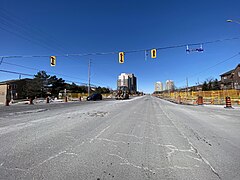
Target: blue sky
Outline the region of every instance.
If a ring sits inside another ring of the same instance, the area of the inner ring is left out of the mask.
[[[77,0],[34,0],[1,0],[0,11],[0,56],[23,55],[48,55],[79,54],[101,52],[114,52],[147,49],[219,40],[236,37],[240,37],[240,24],[226,22],[227,19],[240,20],[240,0],[203,0],[199,1],[181,0],[121,0],[91,0],[85,1]],[[159,81],[164,82],[169,79],[174,81],[177,87],[185,87],[187,77],[190,85],[194,85],[199,81],[200,83],[209,77],[218,78],[220,74],[232,69],[240,62],[240,55],[216,66],[214,65],[240,52],[240,39],[202,45],[205,52],[187,54],[185,47],[161,50],[157,51],[157,58],[152,60],[149,56],[145,62],[144,52],[129,53],[125,54],[125,64],[118,64],[118,54],[102,55],[93,55],[81,57],[57,57],[57,63],[56,67],[51,67],[49,58],[45,57],[39,58],[8,58],[0,65],[0,69],[31,74],[36,74],[36,69],[48,71],[50,75],[55,75],[69,81],[78,82],[87,82],[88,60],[92,60],[91,76],[92,84],[116,88],[116,79],[121,72],[134,73],[138,81],[138,90],[149,92],[154,92],[154,82]],[[11,79],[17,79],[18,75],[0,72],[0,81]],[[10,63],[35,68],[29,69],[6,64]]]

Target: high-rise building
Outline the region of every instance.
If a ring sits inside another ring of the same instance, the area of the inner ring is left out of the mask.
[[[136,93],[137,91],[137,79],[134,75],[134,74],[121,73],[119,77],[118,75],[117,87],[119,88],[121,86],[127,86],[131,94],[132,93]]]
[[[171,80],[167,80],[166,83],[166,90],[174,90],[174,82]]]
[[[161,82],[156,82],[155,85],[155,91],[163,91],[163,83]]]

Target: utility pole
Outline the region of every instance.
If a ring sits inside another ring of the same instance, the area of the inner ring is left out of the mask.
[[[91,70],[90,72],[91,68],[91,59],[89,59],[88,70],[88,97],[90,94],[90,82]]]

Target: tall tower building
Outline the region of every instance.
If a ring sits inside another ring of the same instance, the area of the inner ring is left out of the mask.
[[[171,80],[167,80],[166,83],[166,90],[171,90],[169,91],[174,90],[174,82]]]
[[[136,93],[137,91],[137,79],[134,75],[134,74],[121,73],[118,77],[117,86],[119,90],[120,85],[121,86],[127,86],[131,94],[132,93]]]
[[[155,85],[155,91],[163,91],[163,83],[161,82],[156,82]]]

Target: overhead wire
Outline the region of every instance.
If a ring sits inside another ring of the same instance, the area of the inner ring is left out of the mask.
[[[32,23],[31,25],[29,24],[24,20],[19,17],[17,17],[12,13],[11,12],[6,10],[7,9],[0,8],[1,17],[9,21],[10,21],[15,24],[22,28],[27,30],[32,31],[36,34],[38,34],[40,35],[36,37],[47,37],[46,39],[44,38],[41,40],[48,40],[45,42],[51,42],[51,45],[54,41],[56,45],[57,43],[57,47],[60,47],[62,52],[64,48],[65,49],[59,41],[45,32],[43,31],[38,27],[35,27]]]
[[[64,43],[62,43],[53,37],[48,35],[47,33],[43,31],[38,28],[36,28],[32,25],[28,25],[25,21],[18,17],[17,17],[13,14],[5,9],[1,8],[0,7],[1,12],[0,10],[1,15],[0,17],[9,23],[10,21],[10,25],[14,25],[21,28],[22,29],[26,32],[28,36],[32,34],[31,32],[32,30],[35,34],[39,34],[39,36],[34,37],[48,37],[40,40],[44,41],[47,39],[50,39],[43,43],[48,46],[52,48],[48,43],[51,42],[51,45],[54,41],[57,46],[53,49],[57,48],[61,52],[65,51],[65,48],[61,45]],[[168,49],[185,47],[188,45],[190,46],[207,44],[216,43],[224,41],[227,41],[240,39],[240,37],[235,37],[233,38],[219,39],[211,41],[202,42],[185,44],[162,47],[154,48],[158,50],[163,50]],[[114,52],[97,52],[93,53],[75,54],[70,54],[56,55],[59,56],[65,57],[74,56],[82,56],[99,55],[103,55],[116,54],[120,52],[116,51],[112,51]],[[151,50],[153,48],[149,48],[147,49],[134,50],[124,51],[124,53],[131,53],[147,51]],[[34,57],[47,57],[43,55],[44,56],[31,56]],[[19,58],[19,56],[13,56],[13,58]]]
[[[178,48],[186,47],[188,44],[188,46],[201,45],[215,43],[226,41],[236,40],[240,39],[240,37],[235,37],[231,38],[221,39],[216,40],[203,42],[193,43],[177,45],[162,47],[158,47],[154,49],[160,50],[164,50]],[[60,57],[78,56],[81,57],[85,56],[89,56],[106,55],[117,54],[120,52],[118,51],[114,51],[112,52],[102,52],[88,53],[70,54],[55,54],[55,56]],[[52,55],[16,55],[14,56],[0,56],[0,57],[9,58],[27,58],[44,57],[48,57]],[[125,51],[121,51],[124,52],[125,54],[130,53],[143,52],[151,50],[150,47],[149,49],[131,50]]]
[[[1,8],[0,9],[3,11],[0,11],[1,15],[0,17],[1,19],[0,23],[5,26],[4,27],[0,26],[0,30],[1,29],[9,33],[11,33],[24,39],[30,42],[34,42],[36,44],[49,50],[52,50],[60,52],[65,52],[64,48],[61,43],[57,40],[43,31],[39,30],[39,29],[29,25],[19,18],[15,17],[6,10]],[[202,42],[176,45],[163,47],[154,48],[157,50],[165,50],[169,49],[180,48],[188,46],[203,45],[222,42],[225,41],[237,40],[240,39],[240,37],[232,37],[234,38],[219,39],[211,41]],[[66,58],[73,57],[96,56],[101,55],[112,55],[117,54],[120,52],[118,51],[114,51],[112,52],[98,52],[90,53],[68,54],[57,54],[56,52],[55,56],[62,57],[68,57]],[[3,63],[7,64],[7,63],[3,61],[3,58],[43,58],[51,56],[52,54],[50,55],[34,55],[6,56],[0,56],[2,59],[1,58],[0,64]],[[149,48],[147,49],[132,50],[122,51],[126,54],[130,53],[143,52],[147,53],[146,52],[152,50]],[[74,78],[67,75],[54,73],[54,74],[63,76],[72,78]],[[224,62],[226,61],[224,59],[224,61],[217,64],[204,70],[205,71],[215,66]],[[34,34],[34,33],[39,35],[40,39],[35,37],[34,39]],[[51,41],[51,45],[50,46],[49,41],[47,41],[43,38],[44,36],[48,38],[45,38]],[[239,53],[229,58],[229,60],[239,55]],[[58,45],[53,47],[52,46],[53,42]],[[15,66],[23,67],[24,66],[14,64],[16,65]],[[190,77],[192,77],[197,75],[200,73],[198,73]],[[18,29],[18,31],[14,31],[13,29]],[[19,27],[23,31],[19,31]],[[38,69],[32,68],[30,69],[34,70]],[[11,30],[5,28],[7,27],[11,29]],[[18,27],[18,28],[14,28],[14,27]],[[33,31],[33,35],[32,33],[31,31]],[[48,72],[51,73],[53,72]]]
[[[32,70],[41,71],[42,71],[42,70],[35,68],[30,67],[17,64],[7,62],[1,61],[0,64],[3,63],[3,64],[12,65],[14,66],[23,68]],[[49,71],[45,71],[45,72],[53,75],[57,75],[70,78],[75,79],[82,80],[86,81],[86,79],[80,79],[80,78],[67,75],[59,73],[57,73]],[[70,83],[74,82],[75,83],[87,85],[87,83],[86,83],[75,81],[66,80],[64,79],[66,82],[70,82]],[[105,85],[97,83],[98,82],[92,82],[94,83],[90,85],[93,86],[99,86],[97,85],[105,86]],[[19,74],[24,75],[24,73],[20,73],[17,72],[13,74]],[[1,72],[10,72],[12,71],[7,71],[1,70]],[[35,75],[29,75],[29,74],[27,75],[32,77]]]
[[[3,61],[2,63],[5,64],[14,66],[23,68],[31,70],[40,71],[44,71],[36,68],[34,68],[30,67],[17,64],[13,63],[11,63]],[[85,80],[87,79],[80,79],[80,78],[67,75],[59,73],[51,72],[52,71],[47,71],[43,70],[47,73],[57,75],[65,77],[73,78],[74,79]]]
[[[0,9],[0,19],[1,19],[0,23],[4,26],[0,26],[0,30],[1,29],[7,32],[15,35],[34,44],[40,45],[39,46],[54,52],[53,54],[58,54],[55,52],[60,52],[60,53],[64,52],[66,48],[63,47],[61,42],[57,40],[52,36],[49,35],[45,32],[33,26],[32,24],[30,25],[20,18],[15,16],[5,9],[1,8]],[[32,56],[35,57],[47,57],[45,56]],[[71,58],[68,56],[62,56],[64,57]],[[71,57],[74,58],[76,57]]]
[[[63,45],[61,48],[61,43],[60,43],[54,38],[43,31],[39,30],[38,28],[34,28],[26,23],[25,23],[20,19],[16,17],[14,18],[14,14],[8,15],[9,13],[4,9],[0,8],[0,23],[4,26],[0,26],[0,30],[1,29],[7,32],[15,35],[23,39],[52,51],[53,49],[55,52],[56,48],[58,52],[63,52]],[[5,57],[2,57],[0,63],[1,64],[3,63],[29,69],[33,70],[37,70],[40,71],[39,69],[27,67],[26,66],[10,63],[4,62],[3,59]],[[48,73],[50,73],[58,75],[72,78],[76,79],[80,79],[78,78],[67,75],[48,71]],[[39,38],[35,39],[34,34],[32,34],[32,30],[33,32],[38,35],[35,37],[47,37],[48,41],[45,41],[45,38]],[[48,44],[49,40],[53,46],[53,40],[56,44],[57,41],[57,46],[54,45],[55,48],[53,48]],[[30,56],[30,57],[38,58],[43,57],[50,57],[48,56],[41,56],[38,55],[34,56]],[[24,56],[26,57],[24,58],[28,58],[29,56]],[[20,56],[14,56],[17,58]]]
[[[154,48],[158,50],[161,49],[161,50],[168,49],[184,47],[186,47],[188,44],[189,46],[208,44],[220,42],[234,40],[240,39],[239,37],[236,37],[232,38],[228,38],[219,40],[209,41],[197,43],[185,44],[172,46],[164,47]],[[97,53],[79,54],[73,54],[57,55],[58,56],[81,56],[98,55],[102,55],[115,54],[119,52],[106,52],[104,53]],[[45,57],[49,57],[49,55],[30,55],[26,56],[1,56],[2,60],[4,58],[28,58]],[[126,51],[124,52],[127,53],[142,52],[142,51],[146,52],[146,49],[142,50],[138,50]],[[222,63],[235,57],[239,55],[239,53],[231,57],[213,66],[214,68],[217,65]],[[191,77],[198,75],[196,74],[192,76]],[[3,63],[3,61],[0,62]],[[207,71],[209,69],[208,67]],[[148,50],[150,50],[149,48]],[[212,68],[211,66],[210,68]],[[183,82],[182,80],[181,82]]]
[[[13,71],[5,70],[0,69],[0,72],[14,74],[22,75],[31,77],[35,77],[35,75],[25,73]],[[63,80],[66,82],[74,83],[82,85],[88,85],[88,83],[81,82],[77,81]],[[96,87],[96,85],[92,84],[90,84],[91,86]]]
[[[14,74],[23,75],[27,76],[34,77],[34,75],[24,73],[13,71],[4,70],[0,69],[0,72],[9,73]]]
[[[17,64],[13,63],[8,63],[10,62],[1,61],[3,62],[0,62],[1,65],[1,63],[5,64],[14,66],[23,68],[31,70],[40,71],[44,71],[36,68],[34,68],[30,67]],[[65,74],[59,73],[48,71],[43,70],[45,71],[45,72],[50,74],[53,75],[60,75],[58,76],[66,77],[74,79],[82,80],[87,81],[86,79],[82,79],[74,76],[70,76]],[[101,84],[97,82],[93,82],[94,87],[95,86],[99,85],[102,86],[107,86],[102,84]]]
[[[239,52],[235,54],[230,57],[223,60],[209,67],[208,67],[205,69],[201,71],[194,74],[190,75],[188,79],[192,79],[192,78],[197,76],[198,75],[203,73],[209,70],[210,69],[211,69],[223,63],[231,60],[236,57],[240,55],[240,52]],[[176,82],[176,84],[186,81],[184,80]]]
[[[49,45],[49,41],[51,42],[52,46],[53,45],[53,41],[51,40],[52,41],[45,40],[47,39],[51,39],[48,37],[49,38],[44,38],[44,34],[40,33],[36,33],[38,32],[31,26],[27,26],[26,27],[27,23],[23,23],[17,18],[13,19],[14,15],[9,16],[7,15],[6,17],[6,13],[2,12],[5,10],[1,9],[3,11],[0,11],[1,15],[0,17],[1,19],[0,23],[1,23],[6,27],[12,30],[10,31],[8,30],[7,32],[9,32],[19,36],[22,38],[30,40],[30,42],[32,42],[36,43],[42,47],[52,51],[52,50],[56,51],[56,46],[57,48],[59,47],[54,45],[54,49],[51,45]],[[61,50],[60,50],[61,53],[63,51]],[[6,31],[6,29],[4,30]],[[59,51],[59,49],[57,50]]]

